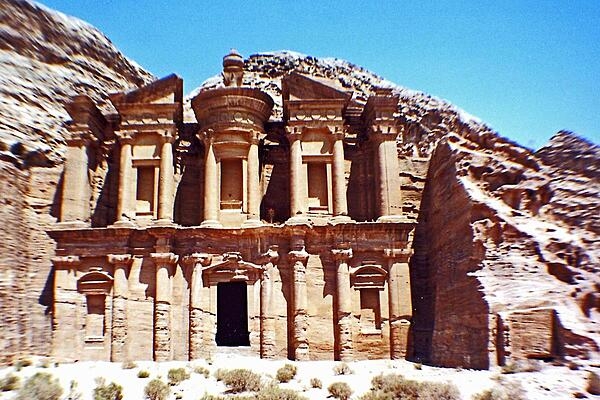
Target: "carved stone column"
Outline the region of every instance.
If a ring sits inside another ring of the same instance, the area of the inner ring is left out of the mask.
[[[247,170],[247,175],[248,183],[247,188],[248,192],[247,196],[248,202],[248,209],[249,219],[243,224],[246,226],[253,226],[260,225],[260,200],[261,202],[259,167],[258,140],[257,138],[253,138],[250,143],[248,154]]]
[[[88,132],[72,132],[67,139],[67,151],[64,169],[62,196],[62,201],[60,213],[60,222],[69,222],[83,225],[90,220],[90,184],[88,176],[89,165],[88,164],[88,147],[92,140],[92,135]]]
[[[161,153],[159,179],[159,197],[158,218],[160,223],[166,223],[168,224],[173,222],[173,201],[174,179],[173,154],[172,144],[174,137],[169,133],[165,138],[165,140],[161,147]]]
[[[333,149],[333,163],[332,167],[333,183],[333,212],[334,216],[347,216],[348,212],[346,193],[345,177],[344,158],[343,134],[336,134]]]
[[[171,271],[179,256],[172,253],[152,253],[151,255],[156,267],[156,280],[155,284],[156,290],[154,304],[154,361],[167,361],[171,359],[171,334],[170,330],[171,324],[170,316],[171,312]]]
[[[68,321],[73,321],[74,312],[79,294],[73,291],[68,289],[72,284],[71,280],[75,273],[81,266],[81,260],[79,256],[57,256],[52,258],[52,262],[54,271],[53,303],[52,322],[52,337],[50,354],[53,356],[63,357],[80,347],[80,343],[73,340],[73,331]],[[24,319],[27,316],[21,315]]]
[[[345,249],[336,249],[332,250],[337,267],[336,278],[336,285],[337,307],[336,312],[339,355],[341,361],[351,361],[354,357],[353,351],[352,324],[352,303],[350,281],[350,275],[348,261],[354,255],[350,247]]]
[[[307,332],[309,323],[307,310],[308,306],[307,301],[306,270],[306,265],[309,255],[303,248],[300,250],[290,251],[288,254],[288,261],[292,264],[293,278],[292,294],[293,300],[293,338],[294,358],[298,361],[309,360],[309,342]]]
[[[209,254],[201,253],[194,253],[185,257],[183,261],[191,270],[190,296],[189,307],[189,359],[192,360],[201,358],[206,355],[202,353],[202,346],[204,342],[204,335],[206,330],[205,326],[207,322],[203,319],[204,314],[201,303],[201,295],[203,284],[202,268],[211,264],[212,258]]]
[[[111,361],[116,362],[121,362],[127,360],[126,348],[127,332],[127,304],[128,282],[127,278],[128,270],[131,264],[132,258],[130,254],[109,254],[107,257],[109,263],[113,265],[114,271],[113,275],[112,314]]]
[[[272,301],[273,282],[275,270],[279,257],[278,246],[270,246],[269,250],[261,256],[261,262],[263,270],[260,292],[260,354],[261,358],[276,358],[276,353],[275,316],[272,310],[273,306]]]
[[[217,164],[213,146],[213,139],[208,132],[204,142],[206,155],[205,168],[204,208],[204,220],[201,224],[201,226],[208,227],[220,227],[221,225],[218,220],[219,202],[219,193]]]
[[[384,249],[384,256],[388,261],[388,286],[390,337],[390,355],[392,359],[398,359],[406,357],[408,340],[408,333],[410,328],[412,315],[412,305],[410,279],[410,274],[408,260],[411,254],[411,249]]]
[[[292,218],[303,211],[303,202],[301,186],[302,170],[302,152],[300,135],[296,133],[288,135],[290,143],[290,217]]]
[[[131,187],[133,170],[132,159],[132,136],[130,132],[119,132],[117,136],[121,146],[120,153],[119,176],[118,198],[117,205],[117,223],[126,224],[135,219],[135,212],[133,190]]]

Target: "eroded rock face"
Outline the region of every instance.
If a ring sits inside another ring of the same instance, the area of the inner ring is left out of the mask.
[[[69,98],[78,94],[86,94],[98,101],[106,100],[106,94],[136,87],[154,80],[153,76],[128,59],[98,30],[86,23],[26,0],[3,1],[0,10],[0,149],[5,157],[14,157],[31,165],[51,165],[61,162],[65,131],[63,125],[69,118],[63,106]]]
[[[245,85],[257,87],[281,99],[281,77],[290,70],[337,82],[341,88],[352,89],[355,104],[364,104],[375,86],[392,87],[400,99],[396,116],[401,129],[397,140],[404,211],[418,220],[411,266],[414,311],[413,326],[414,344],[408,355],[442,365],[482,368],[520,358],[572,356],[582,358],[598,357],[600,308],[599,248],[600,222],[599,147],[562,131],[536,153],[501,138],[484,124],[450,104],[423,93],[402,88],[348,62],[332,59],[321,59],[290,52],[255,54],[245,61]],[[0,363],[24,352],[45,354],[51,330],[49,317],[52,243],[44,231],[56,220],[66,119],[63,103],[72,95],[86,93],[109,110],[105,94],[147,84],[153,77],[123,56],[100,32],[80,21],[26,1],[12,1],[0,6],[0,175],[0,212],[3,222],[0,261]],[[198,91],[221,86],[221,78],[211,78]],[[281,119],[281,104],[276,102],[271,123]],[[93,176],[95,188],[102,187],[102,172]],[[187,122],[195,121],[188,106]],[[144,302],[144,307],[151,313],[151,304]],[[98,201],[97,189],[91,201]]]
[[[440,142],[431,159],[414,243],[413,274],[422,274],[420,293],[432,293],[431,297],[415,298],[416,309],[415,331],[431,329],[431,343],[416,343],[416,355],[438,364],[459,366],[474,361],[464,359],[465,351],[452,352],[457,348],[479,346],[481,356],[487,335],[488,354],[474,363],[480,368],[521,358],[552,358],[566,356],[585,358],[598,357],[598,291],[600,280],[598,273],[599,250],[596,223],[599,194],[597,180],[576,171],[580,155],[589,162],[594,160],[594,146],[569,135],[569,157],[575,161],[571,170],[563,168],[558,155],[556,165],[549,155],[558,153],[566,140],[554,140],[543,149],[544,161],[518,145],[505,143],[494,137],[474,141],[472,136],[449,135]]]

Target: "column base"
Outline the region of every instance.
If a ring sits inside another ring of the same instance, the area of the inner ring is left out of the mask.
[[[215,220],[204,220],[200,225],[200,227],[207,228],[222,228],[222,224],[219,221]]]
[[[343,223],[349,223],[356,222],[349,217],[350,216],[344,215],[338,215],[336,216],[330,217],[327,222],[331,225],[335,225]]]
[[[82,221],[63,221],[57,223],[56,226],[61,229],[81,229],[90,228],[89,224]]]
[[[174,226],[174,224],[172,220],[170,219],[159,219],[154,221],[153,221],[152,225],[155,226],[163,227]]]
[[[135,228],[135,224],[132,221],[128,220],[118,220],[120,221],[116,221],[112,226],[111,224],[112,227],[121,228]]]
[[[384,215],[386,216],[381,216],[375,221],[378,223],[400,223],[409,222],[404,216],[396,215]]]
[[[312,222],[311,219],[305,216],[301,215],[297,215],[288,219],[285,223],[285,225],[307,225],[312,226]]]
[[[241,226],[243,228],[248,228],[259,227],[264,225],[261,220],[255,219],[249,219],[245,221],[244,221]]]

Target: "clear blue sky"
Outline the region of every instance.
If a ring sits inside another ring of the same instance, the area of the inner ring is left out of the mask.
[[[335,57],[348,60],[398,84],[446,99],[486,122],[501,134],[526,146],[538,149],[559,129],[572,130],[596,143],[600,144],[600,0],[578,1],[347,1],[217,1],[182,0],[174,1],[124,0],[42,0],[42,4],[87,21],[101,30],[128,56],[159,77],[174,72],[184,78],[187,93],[207,78],[220,72],[222,56],[233,46],[245,56],[262,51],[290,49],[318,57]]]

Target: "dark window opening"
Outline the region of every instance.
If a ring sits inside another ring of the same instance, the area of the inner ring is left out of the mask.
[[[219,283],[217,287],[217,327],[216,340],[217,346],[249,346],[248,316],[247,297],[247,286],[245,282],[229,282],[227,283]]]

